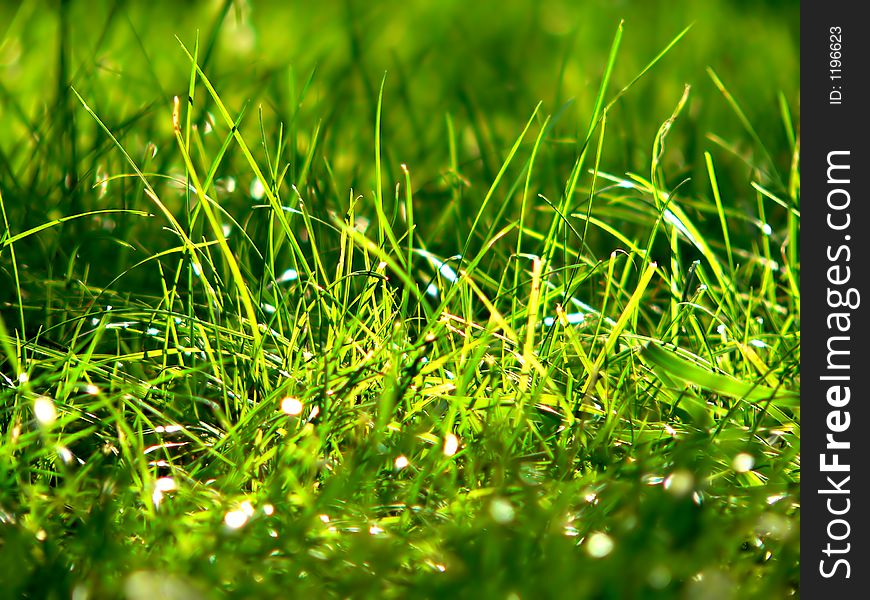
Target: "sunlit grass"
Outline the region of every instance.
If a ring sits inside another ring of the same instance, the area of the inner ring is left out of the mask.
[[[431,115],[417,111],[411,77],[427,71],[427,37],[462,13],[451,6],[394,59],[408,69],[375,70],[358,46],[377,10],[349,9],[333,26],[351,38],[347,72],[327,60],[316,69],[239,70],[227,50],[253,21],[229,1],[198,34],[168,26],[162,39],[182,77],[155,61],[126,63],[136,77],[176,82],[150,91],[63,73],[55,116],[29,117],[25,101],[0,100],[15,124],[0,139],[0,287],[0,466],[0,586],[14,597],[485,597],[671,598],[784,597],[798,590],[800,445],[799,128],[791,116],[798,99],[770,89],[770,106],[749,106],[717,67],[674,85],[673,62],[692,70],[693,31],[674,15],[667,34],[606,20],[609,41],[577,42],[601,62],[584,62],[592,82],[569,101],[572,80],[552,82],[561,90],[524,88],[506,104],[471,80],[458,80],[449,109]],[[637,100],[657,79],[675,94],[667,103]],[[539,64],[531,56],[503,75],[521,82]],[[23,7],[12,33],[42,22]],[[51,208],[33,208],[37,190],[50,190]],[[446,57],[464,62],[460,47],[440,46]],[[658,42],[642,54],[631,36]],[[135,43],[136,20],[119,35]],[[519,32],[522,13],[504,13]],[[710,16],[732,10],[712,2]],[[408,22],[428,12],[409,9]]]

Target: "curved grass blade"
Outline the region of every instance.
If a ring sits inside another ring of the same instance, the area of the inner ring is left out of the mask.
[[[776,406],[798,407],[799,392],[772,388],[742,381],[726,375],[715,373],[695,363],[679,356],[675,351],[666,349],[656,343],[649,343],[641,353],[642,358],[661,369],[680,382],[694,385],[721,395],[743,399],[753,402],[772,401]]]

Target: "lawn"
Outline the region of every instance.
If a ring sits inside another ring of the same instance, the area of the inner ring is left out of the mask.
[[[12,598],[629,598],[734,599],[799,597],[800,372],[800,96],[797,3],[726,0],[654,2],[242,2],[60,2],[0,4],[0,596]]]

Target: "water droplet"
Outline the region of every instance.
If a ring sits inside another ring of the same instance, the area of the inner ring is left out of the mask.
[[[19,384],[27,384],[29,381],[29,375],[25,372],[21,372],[18,376],[18,380]]]
[[[183,429],[181,425],[174,424],[176,425],[160,426],[155,427],[155,433],[175,433],[180,431]]]
[[[610,536],[602,532],[595,532],[590,535],[586,542],[586,550],[589,555],[594,558],[602,558],[610,554],[614,547],[614,541]]]
[[[694,479],[692,473],[686,470],[678,470],[669,475],[664,482],[664,489],[678,497],[682,497],[688,494],[693,490],[694,484]]]
[[[55,449],[58,455],[62,462],[68,465],[72,463],[75,457],[69,449],[64,446],[59,446]]]
[[[505,525],[511,523],[515,517],[515,510],[512,504],[508,500],[501,498],[496,498],[490,504],[489,511],[491,516],[497,523]]]
[[[290,268],[290,269],[285,270],[277,280],[278,283],[283,283],[289,281],[294,281],[298,279],[298,272],[294,269]]]
[[[749,340],[749,344],[752,346],[759,348],[763,348],[767,347],[767,343],[762,340],[758,339],[751,339],[753,340]]]
[[[449,433],[444,437],[444,442],[443,451],[446,456],[452,456],[458,451],[459,447],[459,440],[453,433]]]
[[[397,470],[401,470],[409,466],[410,463],[407,457],[403,455],[399,455],[395,460],[395,467]]]
[[[740,473],[745,473],[751,470],[754,465],[754,458],[751,454],[745,453],[739,453],[734,458],[732,462],[732,467],[735,472]]]
[[[175,480],[171,477],[161,477],[155,481],[155,488],[163,492],[170,492],[176,490],[177,486]]]
[[[658,475],[649,474],[642,476],[642,482],[648,485],[656,485],[660,484],[664,481],[664,477]]]
[[[231,529],[239,529],[245,525],[249,518],[248,514],[244,511],[240,509],[236,509],[225,513],[224,522],[227,527]]]
[[[88,384],[85,389],[85,392],[90,395],[98,395],[100,392],[99,388],[96,385],[92,384]]]
[[[265,194],[265,190],[263,185],[259,178],[255,178],[251,183],[249,188],[249,192],[251,197],[256,200],[261,200]]]
[[[53,424],[56,420],[57,415],[55,405],[53,400],[46,396],[40,396],[35,398],[33,407],[34,415],[41,425],[47,426]]]
[[[263,511],[265,515],[270,516],[274,514],[275,510],[274,506],[271,504],[265,504],[262,508]]]
[[[790,535],[792,530],[792,523],[784,516],[775,512],[771,512],[760,515],[756,525],[756,532],[760,535],[777,539],[784,539]]]
[[[385,530],[377,525],[378,524],[374,524],[370,526],[369,530],[369,534],[375,536],[384,533]]]
[[[283,399],[281,403],[281,409],[284,413],[292,416],[296,416],[302,413],[303,407],[303,403],[299,399],[292,397],[287,396]]]
[[[651,587],[655,589],[663,589],[671,582],[671,575],[669,569],[663,565],[658,565],[651,570],[648,576],[648,581]]]
[[[160,333],[158,329],[153,327],[149,327],[146,331],[146,335],[151,336],[156,336]]]
[[[772,233],[772,228],[769,224],[765,223],[761,225],[761,229],[764,235],[769,237]]]

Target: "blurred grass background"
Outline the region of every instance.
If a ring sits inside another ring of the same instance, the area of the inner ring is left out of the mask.
[[[490,181],[523,121],[540,100],[543,114],[559,114],[550,143],[556,160],[544,168],[540,193],[555,198],[585,132],[616,25],[625,18],[625,35],[611,83],[620,89],[687,24],[694,24],[686,39],[610,111],[604,153],[606,170],[643,172],[650,161],[655,130],[668,118],[687,84],[692,86],[689,106],[670,135],[665,167],[671,185],[691,176],[686,193],[707,194],[702,152],[716,148],[715,136],[740,158],[721,165],[725,203],[738,204],[742,195],[729,182],[743,180],[760,153],[705,71],[710,65],[741,104],[781,172],[788,170],[791,149],[779,115],[779,93],[795,112],[799,104],[798,4],[790,2],[601,2],[318,2],[197,2],[183,7],[159,0],[152,2],[30,2],[1,4],[0,24],[0,168],[14,221],[26,227],[90,207],[72,178],[86,185],[124,165],[69,90],[73,86],[136,157],[144,157],[149,143],[158,151],[152,166],[161,173],[173,157],[169,111],[173,95],[186,96],[188,64],[174,35],[192,48],[198,30],[203,48],[202,65],[233,111],[248,107],[243,129],[250,144],[258,145],[260,109],[267,138],[276,138],[279,121],[295,130],[295,168],[307,151],[314,127],[320,122],[319,155],[328,157],[338,189],[371,189],[374,110],[381,76],[386,72],[384,143],[388,179],[398,181],[397,164],[406,163],[413,170],[421,201],[445,199],[444,175],[450,164],[446,114],[455,122],[460,172],[470,181]],[[232,173],[240,154],[232,147],[221,171]],[[298,111],[293,101],[313,72],[312,83]],[[326,179],[322,162],[313,161],[314,179]],[[462,241],[463,228],[457,228],[450,246]]]

